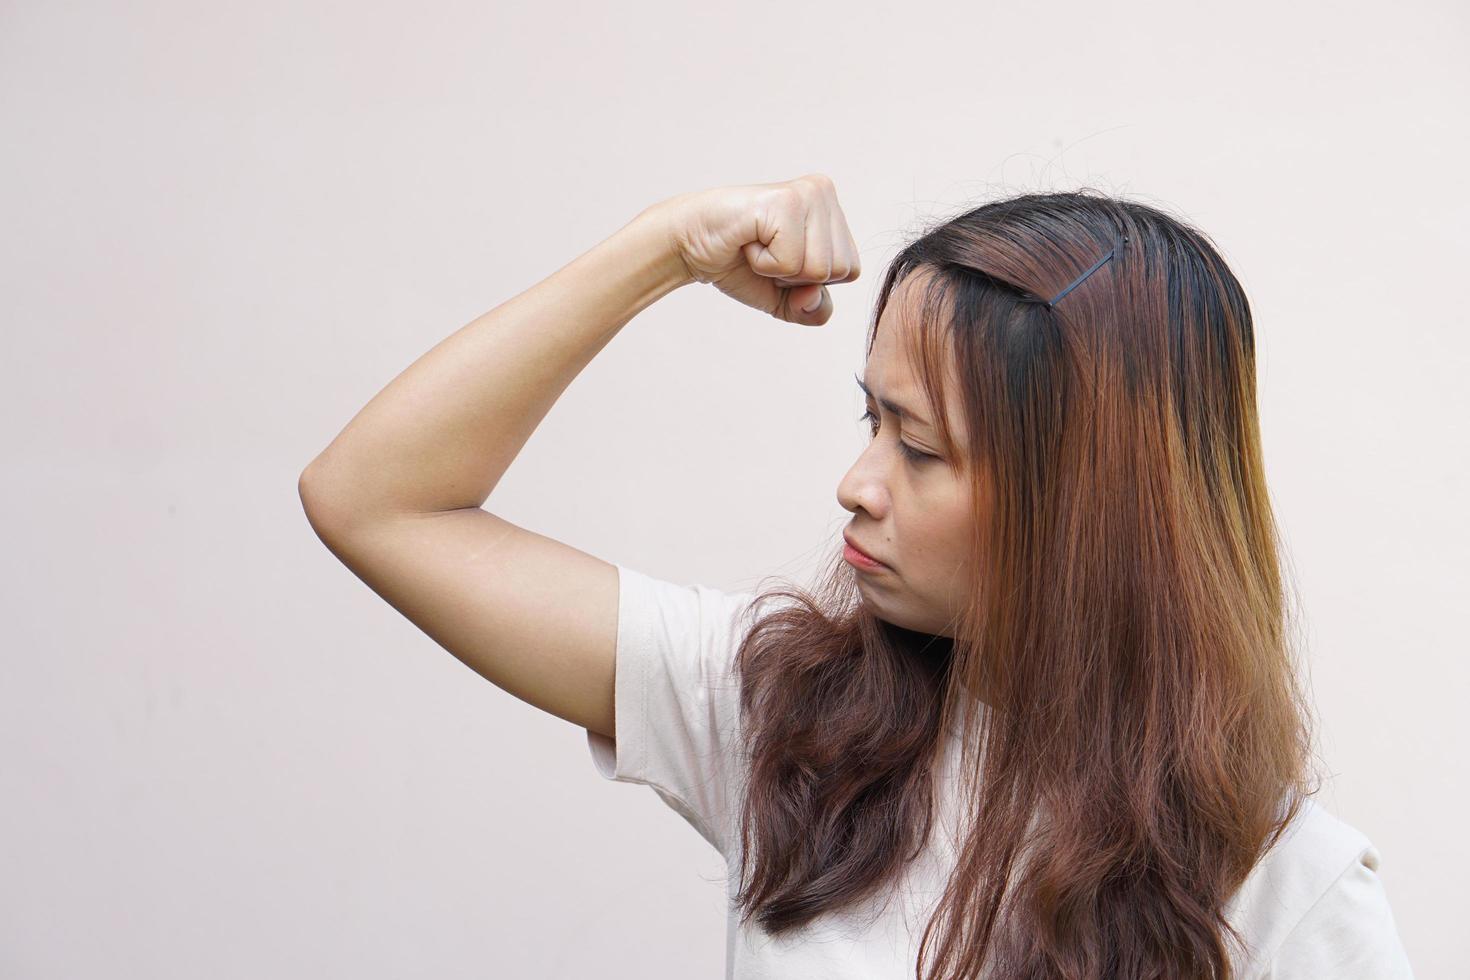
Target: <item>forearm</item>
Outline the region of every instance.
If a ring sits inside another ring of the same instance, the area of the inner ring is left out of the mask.
[[[657,204],[544,280],[474,320],[429,350],[377,394],[308,467],[301,479],[302,499],[341,520],[480,507],[556,400],[593,357],[640,311],[692,279],[665,237]]]

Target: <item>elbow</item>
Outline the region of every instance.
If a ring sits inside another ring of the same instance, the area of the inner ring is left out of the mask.
[[[298,496],[309,523],[319,537],[325,538],[326,530],[330,523],[327,516],[330,510],[331,494],[324,489],[320,479],[320,474],[312,469],[317,465],[315,460],[303,470],[298,479]]]

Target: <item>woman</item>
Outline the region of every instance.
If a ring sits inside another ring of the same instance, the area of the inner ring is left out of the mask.
[[[640,311],[672,290],[698,281],[789,323],[824,324],[832,313],[827,285],[857,279],[860,259],[829,178],[814,173],[789,182],[711,189],[664,200],[549,278],[449,336],[377,395],[302,475],[299,492],[318,536],[367,584],[478,673],[516,696],[586,728],[593,758],[604,777],[649,785],[725,856],[730,870],[729,971],[733,977],[1105,978],[1411,977],[1369,840],[1311,800],[1309,707],[1296,683],[1286,598],[1257,432],[1251,313],[1237,281],[1203,235],[1150,207],[1093,194],[1034,194],[990,203],[937,225],[898,254],[883,280],[862,377],[874,439],[837,488],[852,520],[822,586],[734,593],[664,582],[520,528],[480,508],[511,461],[570,380]]]

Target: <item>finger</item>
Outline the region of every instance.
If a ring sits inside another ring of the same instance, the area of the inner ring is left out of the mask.
[[[839,257],[836,269],[844,274],[834,281],[839,282],[851,282],[859,277],[861,260],[858,248],[840,208],[833,208],[832,226],[830,232],[832,241],[838,244],[837,252]]]
[[[834,241],[830,232],[830,218],[824,213],[814,213],[808,219],[805,227],[806,243],[802,273],[805,282],[819,284],[831,281],[833,277],[834,259]]]
[[[790,198],[782,198],[757,221],[757,240],[741,246],[748,266],[758,274],[775,279],[800,279],[805,270],[808,239],[805,216],[797,210],[802,205],[786,203]]]
[[[787,321],[812,325],[821,325],[829,319],[832,305],[829,293],[825,286],[818,284],[808,284],[787,290],[783,299],[783,307],[780,314],[781,318]],[[810,311],[802,309],[802,305],[810,303],[814,298],[818,301],[816,306]]]

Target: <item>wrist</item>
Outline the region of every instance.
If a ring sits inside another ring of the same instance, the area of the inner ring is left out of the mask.
[[[689,268],[679,247],[674,222],[678,197],[674,197],[650,205],[637,215],[628,228],[640,239],[640,246],[652,260],[664,288],[669,291],[698,281]]]

